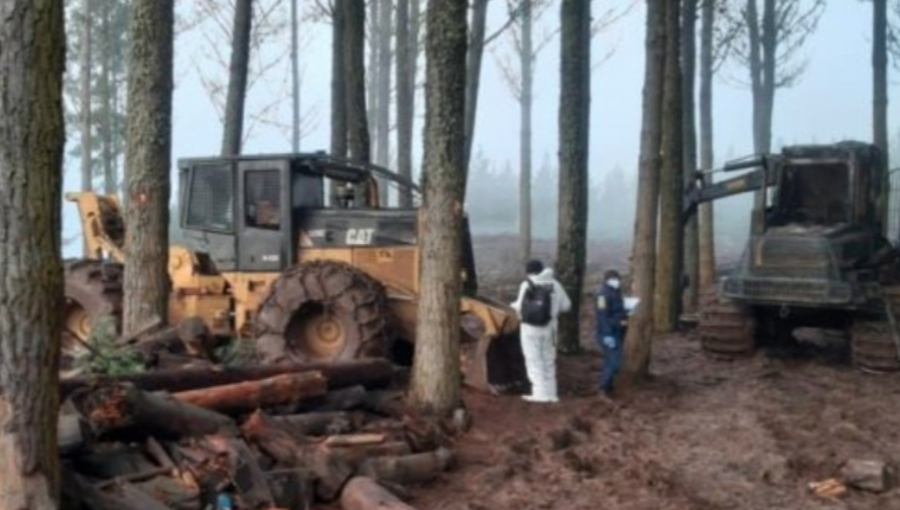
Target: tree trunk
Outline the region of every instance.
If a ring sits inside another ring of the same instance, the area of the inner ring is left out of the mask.
[[[61,260],[61,217],[64,134],[62,83],[65,64],[64,10],[62,2],[38,2],[18,0],[5,2],[0,27],[0,71],[4,77],[0,90],[0,194],[3,213],[0,218],[0,387],[0,509],[55,509],[60,498],[60,481],[57,439],[58,402],[57,391],[63,279]]]
[[[296,153],[300,151],[300,110],[301,112],[300,93],[299,52],[298,0],[291,0],[291,62],[292,84],[292,151]]]
[[[462,247],[462,220],[465,186],[464,177],[467,23],[467,0],[444,0],[429,5],[426,50],[427,67],[425,144],[424,165],[429,171],[424,181],[423,211],[423,232],[421,244],[421,285],[417,323],[418,339],[415,351],[410,391],[411,403],[423,413],[444,416],[459,405],[461,380],[459,355],[461,278],[460,274]]]
[[[82,191],[91,191],[93,174],[92,161],[92,93],[91,89],[92,57],[91,31],[92,17],[91,0],[83,0],[82,13],[82,36],[80,58],[80,88],[81,118],[81,163]]]
[[[711,170],[714,164],[713,136],[712,97],[713,56],[713,34],[715,19],[715,0],[702,0],[702,18],[699,101],[700,111],[700,166],[705,170]],[[699,209],[700,243],[700,270],[699,275],[700,281],[699,288],[704,289],[715,284],[715,257],[713,204],[708,202],[700,205]]]
[[[521,19],[522,36],[520,52],[521,83],[520,110],[520,153],[519,236],[521,268],[531,256],[532,231],[531,190],[532,156],[532,137],[533,71],[534,53],[532,33],[533,24],[532,13],[532,0],[524,0],[522,4]]]
[[[872,55],[873,77],[873,140],[882,152],[886,168],[890,164],[887,117],[888,105],[888,97],[887,66],[888,62],[887,45],[887,0],[873,0],[873,42]],[[879,216],[881,220],[882,232],[886,234],[888,226],[888,199],[883,199],[880,205]],[[890,189],[890,174],[886,171],[881,184],[884,190]]]
[[[659,181],[662,120],[663,75],[665,64],[665,51],[666,3],[653,0],[646,0],[645,66],[639,176],[639,185],[635,231],[630,272],[634,294],[642,300],[628,329],[622,375],[623,381],[626,385],[644,377],[648,371],[652,348],[654,304],[654,279],[656,259],[656,245],[659,196]]]
[[[377,138],[377,124],[375,120],[377,116],[379,95],[377,89],[379,81],[379,57],[378,30],[380,0],[369,0],[361,3],[368,5],[369,9],[367,14],[369,26],[363,31],[363,46],[364,50],[367,37],[369,50],[366,77],[367,106],[368,129],[372,137]]]
[[[124,328],[125,335],[156,319],[166,322],[170,282],[168,274],[168,241],[171,147],[171,115],[172,109],[174,0],[134,0],[131,5],[131,28],[132,32],[131,69],[129,74],[126,164],[129,173],[128,186],[128,204],[125,210],[126,232],[124,287]]]
[[[681,41],[682,70],[683,82],[682,86],[683,100],[682,106],[683,124],[683,175],[684,189],[692,184],[697,167],[697,149],[694,96],[695,92],[696,57],[696,32],[697,0],[683,0],[682,18],[683,30]],[[685,227],[684,271],[688,284],[684,301],[685,310],[693,313],[698,306],[699,286],[700,280],[699,242],[698,219],[696,215],[692,215]],[[679,194],[679,203],[681,203],[681,188]]]
[[[345,23],[344,18],[345,9],[343,5],[346,0],[334,0],[332,12],[332,66],[331,89],[331,129],[330,152],[335,157],[342,158],[347,155],[347,126],[346,113],[347,109],[344,58]]]
[[[416,56],[411,53],[410,40],[410,10],[409,0],[397,0],[396,34],[396,55],[397,63],[396,67],[397,127],[397,171],[400,176],[407,179],[412,179],[412,140],[414,116],[413,100],[414,92],[414,82],[410,78],[411,61]],[[399,196],[399,208],[412,208],[412,190],[407,188],[401,188]]]
[[[390,167],[390,131],[391,81],[393,54],[391,50],[393,2],[392,0],[380,0],[377,37],[378,45],[378,85],[377,90],[378,98],[376,116],[376,154],[375,163],[385,167]],[[380,202],[386,206],[389,202],[389,181],[382,179],[379,186],[380,196]]]
[[[680,0],[669,2],[666,18],[666,59],[664,77],[662,147],[661,145],[662,161],[660,184],[660,227],[654,304],[656,308],[654,314],[656,332],[664,333],[672,332],[676,328],[680,306],[683,247],[683,231],[681,227],[683,169],[682,156],[683,145],[681,107],[682,102],[681,83],[681,71],[679,63],[680,45]]]
[[[236,0],[235,5],[232,36],[232,49],[229,73],[229,81],[225,107],[225,113],[222,148],[221,152],[223,156],[237,155],[241,154],[245,103],[247,86],[252,16],[252,0]]]
[[[776,16],[776,0],[764,0],[764,4],[762,40],[763,63],[762,76],[761,135],[761,144],[762,152],[767,153],[771,151],[771,147],[774,101],[776,85],[776,51],[779,37]]]
[[[563,0],[561,4],[561,90],[559,116],[559,206],[557,262],[556,273],[572,302],[572,311],[559,318],[559,349],[567,354],[580,351],[579,323],[586,258],[586,238],[588,215],[588,153],[590,110],[590,3],[577,0]]]
[[[468,49],[466,73],[465,136],[465,144],[464,163],[467,170],[471,159],[476,123],[478,96],[480,88],[480,78],[486,33],[486,24],[488,5],[489,0],[473,0],[471,36]],[[464,176],[464,189],[465,191],[466,176]]]
[[[763,85],[762,57],[760,49],[760,31],[758,11],[756,0],[747,0],[747,7],[745,13],[745,21],[748,27],[749,49],[749,67],[753,105],[753,127],[754,149],[756,153],[767,152],[765,148],[763,122],[763,104],[764,100]]]
[[[364,60],[365,34],[365,18],[366,14],[364,2],[343,0],[342,4],[344,8],[344,68],[346,88],[346,112],[348,135],[347,135],[350,159],[366,163],[371,163],[369,129],[367,120],[366,99],[366,84]]]
[[[113,140],[116,132],[113,117],[116,112],[114,102],[117,93],[112,84],[112,44],[113,46],[109,9],[103,9],[102,17],[103,43],[101,47],[101,89],[102,125],[100,131],[102,135],[102,154],[103,162],[104,194],[118,195],[119,189],[115,169],[115,160],[117,153],[113,145]]]

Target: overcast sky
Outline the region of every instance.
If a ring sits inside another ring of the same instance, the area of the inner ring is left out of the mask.
[[[777,91],[772,142],[826,142],[843,138],[871,139],[870,4],[852,0],[830,0],[817,30],[802,51],[809,60],[807,72],[794,87]],[[614,53],[592,75],[590,166],[593,177],[620,165],[627,171],[637,168],[644,56],[644,2],[640,0],[627,16],[593,40],[592,53],[598,59],[613,49]],[[221,144],[221,126],[218,115],[201,82],[198,68],[206,75],[225,79],[225,70],[209,59],[210,45],[199,28],[180,36],[176,43],[176,88],[174,97],[173,164],[177,158],[217,154]],[[509,53],[509,41],[504,36],[494,42],[484,58],[475,145],[499,165],[518,162],[518,109],[501,78],[493,53]],[[308,42],[303,51],[303,111],[318,110],[318,121],[303,141],[302,150],[327,150],[329,137],[330,25],[309,23],[302,26]],[[728,65],[714,83],[716,157],[740,156],[752,151],[750,91],[723,78],[744,78],[746,71]],[[534,159],[537,166],[546,154],[556,159],[559,64],[559,39],[554,39],[537,58],[534,117]],[[285,59],[282,66],[270,70],[267,81],[259,83],[248,93],[248,112],[256,111],[288,92],[289,62]],[[288,133],[272,127],[257,126],[244,149],[248,153],[290,151]],[[536,28],[537,33],[558,27],[559,2],[555,0]],[[501,25],[506,14],[506,1],[494,0],[490,11],[489,32]],[[609,8],[622,8],[634,0],[593,0],[595,16]],[[77,161],[69,161],[66,190],[78,187]],[[421,156],[421,90],[415,145],[416,162]],[[283,122],[290,118],[290,96],[284,95],[278,114]],[[266,50],[270,55],[289,41],[287,32],[282,39],[271,43]],[[897,117],[892,102],[890,121],[892,138]],[[66,230],[69,236],[78,226],[69,217]],[[215,45],[227,55],[227,40]],[[898,89],[892,69],[890,91]]]

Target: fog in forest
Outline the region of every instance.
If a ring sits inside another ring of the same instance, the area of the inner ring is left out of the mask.
[[[644,2],[629,0],[594,0],[595,17],[611,9],[624,15],[594,38],[589,162],[591,183],[589,236],[593,242],[629,242],[633,228],[644,64]],[[773,143],[776,150],[783,144],[836,141],[850,138],[871,140],[871,12],[855,0],[830,1],[817,29],[801,51],[809,63],[805,73],[794,87],[776,91]],[[504,33],[489,45],[484,54],[477,121],[466,203],[475,233],[516,233],[518,212],[519,110],[497,63],[513,58],[511,37]],[[222,130],[212,82],[226,83],[228,37],[213,18],[192,24],[194,2],[178,2],[181,29],[177,39],[173,120],[173,177],[177,158],[218,154]],[[535,39],[548,42],[536,59],[533,140],[533,209],[535,238],[552,238],[556,232],[559,53],[558,37],[559,3],[553,0],[549,9],[535,23]],[[291,31],[283,27],[265,39],[253,58],[255,66],[266,69],[251,85],[248,93],[245,153],[290,152],[290,62],[287,57]],[[327,150],[329,143],[330,24],[308,18],[301,26],[303,151]],[[714,80],[714,131],[716,164],[751,153],[751,98],[744,69],[730,61],[721,68]],[[751,195],[716,202],[717,245],[740,245],[747,233]],[[425,74],[424,56],[420,56],[413,165],[420,163],[424,99],[421,88]],[[74,206],[65,203],[66,257],[79,253],[81,244]],[[506,1],[490,2],[488,33],[503,25],[508,15]],[[78,158],[67,153],[65,190],[79,188]],[[287,16],[285,1],[271,16]],[[178,200],[177,180],[173,180],[172,204]],[[889,125],[896,127],[897,115],[892,113]],[[891,129],[891,140],[897,141],[897,129]],[[891,86],[896,87],[894,71]]]

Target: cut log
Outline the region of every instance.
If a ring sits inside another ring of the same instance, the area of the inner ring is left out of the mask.
[[[156,500],[160,501],[167,506],[177,510],[202,510],[201,492],[198,488],[184,483],[179,479],[168,476],[158,476],[139,482],[132,482],[133,487],[147,496]]]
[[[153,367],[153,370],[164,371],[189,370],[206,369],[213,369],[216,365],[208,359],[192,356],[185,353],[175,353],[164,351],[151,356],[145,356]]]
[[[284,374],[266,379],[174,393],[172,397],[179,401],[205,408],[227,413],[239,413],[276,405],[295,404],[305,399],[326,394],[327,388],[326,381],[321,372],[308,372],[297,374]]]
[[[884,492],[890,489],[893,483],[893,473],[891,468],[884,462],[876,460],[862,460],[855,459],[846,462],[841,468],[841,477],[847,485],[863,490],[876,493]]]
[[[321,412],[330,411],[348,411],[360,408],[365,404],[367,396],[367,390],[362,384],[349,387],[330,391],[322,397],[314,399],[305,404],[303,409],[313,410]]]
[[[152,498],[132,485],[128,484],[123,484],[109,491],[103,491],[95,487],[80,475],[67,470],[64,477],[63,491],[70,508],[86,507],[92,510],[172,510],[168,506],[157,500]]]
[[[353,473],[352,466],[326,448],[322,448],[315,444],[301,444],[290,433],[268,419],[263,413],[258,411],[249,417],[242,426],[242,431],[245,438],[259,446],[261,450],[284,465],[305,470],[315,482],[316,495],[325,502],[332,501],[338,497],[343,486]]]
[[[407,414],[407,410],[403,394],[401,391],[385,390],[368,392],[366,396],[365,407],[368,411],[385,416],[398,419],[402,419]]]
[[[275,506],[289,510],[308,510],[313,502],[313,487],[304,471],[295,469],[284,469],[269,471],[264,474],[274,498]]]
[[[399,483],[405,485],[428,482],[434,479],[451,466],[454,459],[452,452],[444,447],[432,452],[420,453],[398,457],[384,457],[367,459],[360,465],[359,474],[373,478],[379,481]]]
[[[230,439],[229,443],[234,469],[233,481],[240,495],[240,499],[246,508],[267,508],[272,506],[275,500],[271,491],[265,475],[257,462],[256,456],[243,441],[236,439]]]
[[[350,432],[356,428],[360,419],[355,419],[351,413],[347,412],[314,412],[301,414],[282,416],[276,416],[270,417],[274,422],[285,425],[296,431],[297,433],[308,436],[336,435]]]
[[[115,433],[145,437],[150,435],[168,439],[216,434],[236,436],[238,432],[236,425],[230,418],[216,412],[176,400],[164,394],[153,394],[141,391],[128,384],[106,385],[90,392],[73,396],[73,400],[80,413],[86,418],[92,429],[99,436]]]
[[[59,382],[61,398],[65,398],[79,388],[91,387],[104,382],[130,382],[140,389],[147,391],[165,390],[171,393],[222,385],[264,379],[283,374],[320,371],[328,381],[328,389],[333,390],[362,384],[367,389],[383,387],[391,382],[394,370],[390,362],[383,359],[366,359],[341,362],[290,363],[260,366],[238,367],[220,367],[146,372],[122,376],[94,378],[90,377],[78,377]]]
[[[405,503],[371,478],[358,476],[351,479],[345,486],[341,495],[341,507],[345,510],[415,510],[415,508]]]
[[[382,443],[386,440],[386,435],[377,433],[370,433],[366,434],[352,434],[331,436],[325,439],[324,444],[330,447],[353,446],[370,445]]]
[[[391,441],[379,444],[347,447],[331,448],[332,453],[338,456],[344,461],[352,466],[357,467],[363,462],[370,458],[385,457],[393,457],[410,455],[412,452],[409,446],[406,442],[398,441]]]

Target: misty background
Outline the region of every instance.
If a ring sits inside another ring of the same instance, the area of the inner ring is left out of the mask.
[[[594,17],[613,11],[618,19],[594,37],[591,52],[595,62],[591,89],[589,250],[608,244],[630,244],[634,223],[644,67],[644,2],[633,0],[594,0]],[[827,143],[847,139],[871,140],[871,5],[854,0],[832,0],[800,54],[809,64],[796,86],[776,91],[772,148],[795,143]],[[231,11],[210,15],[206,0],[176,3],[179,23],[175,47],[175,84],[173,109],[172,212],[177,212],[178,188],[175,163],[179,158],[218,155],[222,132],[220,106],[227,81]],[[504,78],[499,62],[514,58],[511,33],[505,33],[488,45],[482,66],[481,85],[466,204],[474,235],[515,234],[518,230],[519,107]],[[244,153],[289,152],[291,109],[289,1],[261,0],[271,25],[251,53],[251,72],[258,71],[247,93]],[[547,43],[536,59],[533,116],[533,230],[535,240],[553,240],[556,231],[558,106],[559,100],[559,1],[551,0],[551,6],[535,23],[535,38]],[[312,2],[301,1],[302,130],[301,151],[316,151],[328,149],[331,64],[331,26],[311,16]],[[714,78],[714,131],[716,164],[752,153],[752,104],[744,68],[728,60]],[[718,200],[715,207],[716,245],[719,255],[741,250],[747,234],[752,195]],[[64,256],[77,256],[81,249],[80,227],[74,205],[64,203]],[[413,164],[418,169],[422,155],[425,58],[420,54]],[[79,158],[67,151],[65,191],[74,191],[80,188]],[[506,1],[490,2],[488,34],[501,27],[509,16]],[[890,112],[892,155],[900,154],[896,113]],[[77,126],[70,123],[68,145],[77,142]],[[898,86],[896,69],[891,69],[891,91]]]

